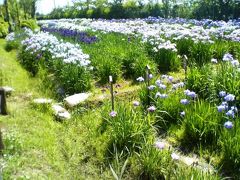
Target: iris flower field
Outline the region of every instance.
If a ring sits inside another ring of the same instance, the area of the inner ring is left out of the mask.
[[[3,125],[3,142],[5,147],[2,151],[0,168],[3,179],[129,179],[155,180],[166,179],[207,179],[240,179],[240,63],[240,20],[221,21],[174,18],[170,19],[149,17],[142,19],[72,19],[42,20],[38,21],[39,28],[35,29],[23,28],[9,34],[0,41],[2,60],[0,86],[12,85],[15,90],[7,99],[9,110],[9,116],[0,116],[0,121]],[[60,120],[53,115],[51,105],[47,104],[33,104],[35,98],[49,98],[65,107],[72,117]],[[64,99],[69,96],[81,93],[91,93],[91,98],[73,107],[67,107]],[[114,109],[111,101],[109,76],[113,77]]]

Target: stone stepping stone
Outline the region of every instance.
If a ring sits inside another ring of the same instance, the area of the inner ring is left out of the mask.
[[[91,96],[91,93],[79,93],[81,94],[76,94],[68,97],[63,100],[67,103],[66,104],[68,107],[72,107],[76,106],[85,101]]]
[[[58,112],[57,117],[63,120],[67,119],[65,120],[67,120],[71,118],[71,114],[70,113],[66,111],[66,112],[59,113]]]
[[[35,99],[32,101],[36,104],[50,104],[54,101],[52,99],[40,98],[36,99]]]
[[[186,165],[187,166],[191,166],[196,168],[200,170],[205,172],[214,173],[215,171],[214,167],[207,163],[202,159],[200,159],[196,156],[191,157],[189,156],[181,155],[181,152],[180,152],[176,149],[165,139],[159,139],[155,142],[159,142],[157,143],[159,144],[155,143],[155,146],[160,149],[165,149],[172,150],[175,157],[174,158],[178,157],[177,159],[182,163]]]
[[[60,105],[58,104],[54,104],[53,106],[52,104],[52,109],[54,112],[55,116],[61,119],[70,119],[71,118],[71,114],[64,108]]]
[[[1,88],[5,91],[6,95],[11,95],[11,93],[15,91],[12,87],[6,86],[5,86]]]

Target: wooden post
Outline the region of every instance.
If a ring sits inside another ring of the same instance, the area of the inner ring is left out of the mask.
[[[112,107],[112,111],[114,111],[114,100],[113,87],[113,80],[112,76],[109,76],[110,87],[111,97]]]
[[[186,55],[182,56],[184,57],[184,65],[185,79],[185,83],[187,80],[187,59],[188,59]]]
[[[0,115],[7,115],[7,111],[6,98],[6,94],[4,89],[2,88],[0,88]]]
[[[150,103],[150,92],[149,88],[150,84],[150,80],[149,76],[150,72],[150,68],[147,64],[146,69],[146,76],[147,90],[147,102],[149,107]]]

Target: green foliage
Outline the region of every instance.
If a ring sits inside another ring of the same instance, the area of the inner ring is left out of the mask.
[[[112,150],[114,146],[120,151],[128,152],[130,153],[139,150],[143,144],[143,139],[147,140],[152,138],[154,134],[154,132],[152,128],[152,121],[149,116],[145,117],[142,114],[139,110],[129,106],[130,105],[123,104],[119,104],[116,109],[117,114],[115,117],[111,117],[110,114],[110,108],[108,107],[102,112],[103,116],[103,123],[101,128],[107,130],[106,132],[108,135],[110,139],[109,149],[111,153],[114,150]]]
[[[223,118],[221,113],[218,112],[216,106],[212,106],[208,103],[203,101],[198,101],[196,102],[191,104],[186,108],[185,112],[186,114],[183,121],[183,134],[181,138],[182,143],[185,144],[189,145],[189,147],[192,147],[201,145],[205,145],[216,146],[218,138],[219,138],[223,126],[224,118]]]
[[[170,84],[167,84],[167,89],[165,90],[159,89],[157,86],[154,90],[150,90],[148,96],[148,90],[147,85],[148,84],[144,83],[139,93],[140,100],[142,104],[145,109],[149,108],[150,105],[154,105],[157,109],[155,113],[153,114],[156,116],[156,120],[155,124],[158,128],[159,129],[164,130],[169,129],[171,125],[179,123],[180,117],[180,112],[184,111],[184,107],[185,106],[180,103],[181,98],[182,99],[186,97],[184,95],[181,89],[171,92],[171,88]],[[165,98],[156,97],[156,93],[167,94],[167,97]],[[150,81],[150,85],[153,85],[154,79]]]
[[[180,3],[176,1],[170,0],[165,0],[158,3],[153,1],[149,1],[146,3],[140,0],[116,1],[109,2],[105,0],[99,0],[95,1],[88,1],[82,2],[76,0],[73,7],[55,8],[50,14],[45,16],[43,15],[39,16],[39,18],[51,19],[70,18],[104,18],[109,19],[116,18],[114,19],[127,18],[145,18],[150,16],[155,17],[174,18],[178,17],[183,18],[206,19],[223,20],[236,19],[240,17],[240,4],[233,0],[225,1],[220,0],[212,1],[207,0],[191,1],[184,1]],[[91,7],[92,3],[95,7]]]
[[[15,41],[10,41],[6,43],[5,50],[9,52],[10,51],[14,49],[18,49],[19,45],[19,42]]]
[[[7,22],[5,22],[1,17],[0,20],[0,38],[4,38],[8,33],[8,27],[9,27]]]
[[[238,172],[238,176],[239,178],[240,155],[240,143],[239,145],[240,137],[240,132],[239,119],[237,119],[233,122],[234,124],[234,125],[233,129],[224,129],[221,136],[219,144],[220,144],[222,149],[223,155],[220,164],[224,166],[222,168],[227,171],[227,173],[231,175],[235,173],[233,172]]]
[[[179,70],[179,69],[181,65],[181,61],[176,52],[174,52],[170,50],[165,49],[161,49],[154,58],[155,61],[158,65],[158,69],[162,72],[175,71]]]
[[[27,19],[29,20],[24,20],[21,22],[21,26],[22,28],[25,27],[31,29],[32,31],[36,31],[34,30],[39,29],[39,25],[38,27],[36,20],[32,19]]]
[[[188,71],[186,85],[187,89],[190,89],[197,93],[199,98],[201,98],[209,101],[210,102],[216,102],[217,94],[218,94],[216,86],[217,81],[216,83],[213,78],[212,75],[214,71],[213,67],[210,65],[205,65],[201,67],[194,66],[196,67],[191,67]]]
[[[190,50],[194,43],[192,39],[188,38],[189,39],[181,39],[177,41],[176,42],[176,46],[179,54],[182,55],[186,55],[188,58],[190,55]]]
[[[217,60],[221,60],[223,58],[224,54],[228,53],[230,49],[229,42],[227,41],[220,40],[216,40],[214,44],[212,45],[213,57],[217,59]]]
[[[133,79],[133,80],[145,73],[145,67],[148,63],[151,67],[154,74],[156,70],[156,65],[149,59],[145,52],[143,47],[139,46],[140,42],[139,38],[129,37],[123,35],[115,33],[101,34],[103,33],[97,33],[97,37],[100,38],[98,42],[89,45],[83,44],[81,46],[85,52],[89,54],[91,59],[92,64],[96,69],[95,75],[101,84],[107,83],[110,75],[113,76],[113,80],[115,81],[123,76],[127,79]]]
[[[99,82],[102,84],[109,82],[109,76],[112,76],[113,78],[113,82],[115,83],[121,76],[121,64],[117,59],[111,58],[113,57],[107,58],[110,56],[105,56],[103,60],[102,58],[102,61],[98,61],[98,63],[96,66],[97,73],[96,75],[100,78]]]
[[[36,55],[35,53],[31,53],[27,51],[26,50],[27,47],[21,47],[21,49],[20,49],[18,54],[18,58],[23,67],[27,70],[34,76],[36,75],[39,69],[40,61],[40,59],[36,59]]]
[[[176,124],[180,122],[181,119],[180,114],[184,109],[185,107],[180,102],[181,98],[182,100],[184,96],[182,92],[178,91],[172,94],[169,94],[167,98],[165,99],[157,98],[156,101],[156,107],[161,110],[158,110],[157,113],[157,121],[156,125],[161,129],[169,129],[172,124]]]
[[[133,164],[137,170],[137,176],[141,179],[155,179],[153,180],[161,179],[165,179],[171,175],[175,168],[175,165],[173,161],[172,163],[170,151],[166,150],[162,150],[158,149],[151,144],[145,144],[140,152],[136,154],[137,159],[136,164]]]
[[[5,157],[10,158],[10,156],[16,155],[20,155],[22,151],[22,145],[21,140],[17,137],[16,132],[9,132],[6,134],[4,134],[4,140],[3,138],[4,148],[2,152]]]
[[[146,51],[147,49],[148,54],[155,62],[158,66],[159,71],[161,72],[178,71],[181,65],[181,61],[176,51],[176,48],[175,50],[171,49],[164,48],[158,49],[155,46],[157,45],[153,45],[150,43],[146,43],[145,45]],[[158,44],[158,42],[155,43]],[[154,50],[155,48],[156,50],[156,51]]]
[[[205,65],[201,68],[193,67],[188,71],[187,81],[186,84],[187,88],[193,90],[197,93],[200,98],[207,100],[210,102],[218,102],[218,93],[221,91],[225,91],[228,93],[234,94],[237,98],[238,101],[239,99],[240,93],[238,87],[240,83],[240,73],[237,68],[233,66],[230,62],[220,62],[219,64],[215,65],[213,64]]]
[[[197,42],[199,43],[194,43],[190,49],[190,57],[188,61],[189,63],[190,64],[201,66],[205,64],[210,62],[212,57],[211,44],[202,42]]]
[[[79,66],[75,64],[71,64],[61,63],[56,63],[56,64],[54,68],[56,69],[52,72],[55,74],[55,78],[59,85],[59,86],[63,88],[66,94],[71,94],[69,95],[76,93],[84,92],[88,91],[91,87],[91,75],[89,71],[83,67]]]

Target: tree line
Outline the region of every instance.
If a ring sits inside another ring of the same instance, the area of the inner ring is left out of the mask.
[[[114,19],[129,18],[143,18],[151,16],[156,17],[173,18],[178,17],[182,18],[205,19],[221,20],[238,19],[240,16],[240,0],[150,0],[146,1],[140,0],[110,0],[112,1],[104,0],[73,0],[73,6],[68,6],[61,8],[55,8],[50,14],[46,15],[38,15],[38,19],[48,19],[71,18],[102,18],[109,19],[116,18]]]
[[[7,27],[9,31],[13,31],[18,29],[25,24],[30,22],[31,23],[35,22],[31,20],[35,19],[36,11],[37,7],[36,4],[38,0],[4,0],[2,5],[0,5],[0,22],[5,22],[8,24],[8,27]]]

